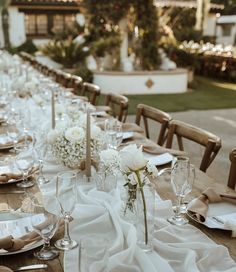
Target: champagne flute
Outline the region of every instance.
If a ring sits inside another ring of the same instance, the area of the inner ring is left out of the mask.
[[[55,209],[54,208],[53,213],[47,210],[44,206],[41,200],[37,198],[33,198],[33,199],[30,204],[31,204],[31,213],[32,211],[31,220],[31,224],[34,230],[42,237],[44,241],[44,245],[42,249],[34,254],[38,259],[43,260],[50,260],[56,258],[59,254],[59,253],[55,248],[50,246],[50,240],[53,236],[57,230],[60,218],[60,214],[59,210]]]
[[[186,195],[192,191],[192,189],[195,177],[195,169],[193,165],[191,164],[187,164],[182,165],[180,161],[179,165],[177,162],[172,168],[171,173],[171,184],[174,192],[177,197],[177,203],[174,217],[168,219],[168,220],[171,224],[178,225],[180,226],[185,224],[188,223],[188,219],[184,217],[182,213],[181,212],[181,204],[182,200]]]
[[[65,233],[63,238],[55,242],[55,246],[60,249],[63,250],[70,250],[78,246],[78,243],[70,238],[69,229],[69,221],[71,217],[71,214],[74,209],[77,199],[77,190],[76,186],[77,180],[77,176],[75,172],[69,171],[63,171],[65,172],[60,172],[57,176],[56,195],[63,217],[65,224]]]
[[[45,178],[45,176],[43,174],[44,159],[46,154],[46,148],[45,144],[42,143],[38,144],[36,142],[35,146],[35,150],[37,155],[37,159],[39,164],[39,173],[37,178],[37,182],[40,186],[41,185],[45,184],[49,182],[49,180]]]

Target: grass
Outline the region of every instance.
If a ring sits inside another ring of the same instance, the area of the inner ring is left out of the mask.
[[[127,95],[130,101],[129,110],[129,114],[135,114],[137,105],[140,103],[143,103],[160,109],[167,112],[172,112],[192,110],[224,109],[225,108],[236,108],[236,84],[227,83],[214,80],[202,77],[196,77],[193,83],[193,89],[185,93],[178,94],[174,94],[138,95]],[[104,96],[101,100],[101,102],[104,102]]]

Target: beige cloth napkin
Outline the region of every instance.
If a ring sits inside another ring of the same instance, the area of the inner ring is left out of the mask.
[[[227,201],[232,202],[236,204],[236,195],[220,194],[216,193],[212,188],[208,188],[197,198],[190,202],[188,208],[188,213],[196,220],[200,222],[205,222],[206,216],[207,216],[208,208],[209,203],[215,203],[223,201]]]
[[[6,173],[0,173],[0,183],[5,183],[12,179],[16,179],[15,180],[22,178],[22,174],[19,172],[18,171],[14,173],[9,171],[10,172],[6,171]],[[33,167],[29,172],[29,176],[35,174],[38,169],[38,167]]]
[[[10,235],[1,239],[0,240],[0,248],[5,250],[8,251],[15,251],[19,250],[24,247],[24,246],[40,239],[40,236],[34,231],[31,232],[19,238],[14,238]]]
[[[0,203],[0,212],[9,210],[9,205],[6,203]]]
[[[159,145],[150,143],[146,143],[144,142],[142,146],[144,151],[151,154],[155,154],[157,155],[165,153],[169,153],[176,156],[185,156],[187,155],[186,152],[178,150],[170,149],[163,147]]]
[[[0,266],[0,272],[12,272],[14,271],[9,268],[5,266]]]
[[[13,141],[7,136],[3,136],[3,137],[0,142],[0,148],[5,148],[12,147],[13,143]],[[18,143],[24,142],[25,141],[25,137],[21,137],[18,141]],[[28,135],[27,138],[28,141],[32,141],[32,137]]]

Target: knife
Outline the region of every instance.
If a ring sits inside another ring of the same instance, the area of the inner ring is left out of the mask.
[[[42,269],[47,269],[48,265],[46,264],[33,264],[35,265],[31,265],[23,266],[19,267],[13,270],[14,272],[23,271],[29,270]]]

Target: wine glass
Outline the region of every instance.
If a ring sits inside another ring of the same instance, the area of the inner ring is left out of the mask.
[[[35,153],[34,149],[30,148],[27,148],[27,147],[23,145],[24,146],[16,146],[16,150],[20,153],[16,156],[15,163],[17,167],[22,173],[23,177],[23,181],[19,183],[17,183],[17,186],[23,188],[28,188],[34,186],[34,184],[35,184],[33,180],[29,180],[29,173],[31,169],[32,171],[35,161]]]
[[[16,154],[16,146],[18,142],[19,138],[19,132],[16,128],[15,126],[9,125],[7,128],[7,134],[9,138],[10,138],[13,143],[13,149]]]
[[[174,192],[177,197],[177,203],[174,217],[168,219],[169,222],[175,225],[179,225],[180,226],[185,224],[188,223],[188,219],[184,217],[182,213],[181,212],[181,202],[182,200],[186,195],[192,191],[192,189],[195,177],[195,169],[193,165],[188,163],[189,164],[182,164],[182,161],[179,163],[176,162],[174,165],[171,170],[171,184]]]
[[[77,176],[75,172],[71,171],[63,171],[65,172],[60,172],[57,176],[56,195],[63,217],[65,224],[65,233],[63,238],[59,240],[56,241],[55,246],[60,249],[63,250],[69,250],[74,248],[78,246],[78,243],[70,238],[69,229],[69,221],[71,217],[71,214],[75,206],[75,204],[77,200],[77,190],[76,186],[77,180]]]
[[[31,206],[31,224],[34,230],[42,237],[44,241],[44,245],[42,249],[34,254],[38,259],[43,260],[49,260],[53,259],[59,255],[58,251],[54,248],[50,246],[50,240],[53,236],[57,230],[60,218],[60,214],[59,210],[55,209],[54,208],[53,213],[47,210],[44,206],[41,200],[37,198],[33,198],[30,204]]]

